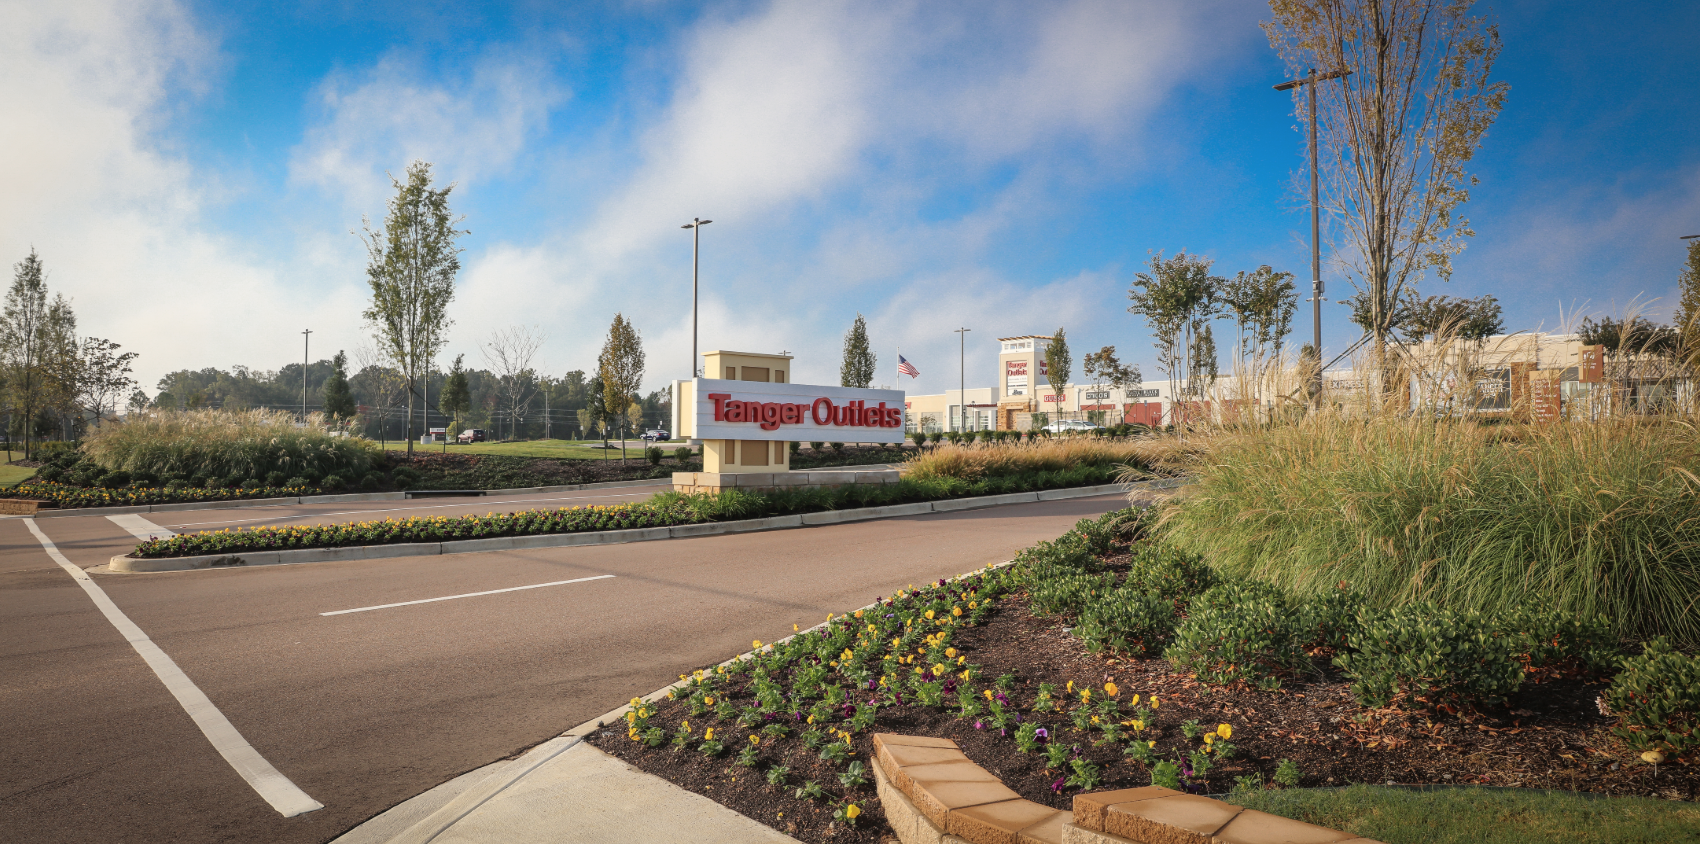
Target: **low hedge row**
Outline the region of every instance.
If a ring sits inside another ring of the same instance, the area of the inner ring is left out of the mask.
[[[1678,653],[1661,638],[1648,643],[1642,656],[1620,659],[1607,621],[1600,617],[1580,619],[1554,611],[1522,610],[1500,614],[1458,612],[1423,601],[1392,608],[1375,608],[1360,594],[1342,589],[1302,598],[1262,582],[1224,579],[1199,558],[1151,538],[1141,543],[1149,515],[1122,511],[1082,522],[1060,539],[1039,544],[1018,555],[1016,573],[1027,589],[1034,613],[1073,616],[1073,630],[1090,648],[1146,657],[1161,655],[1206,683],[1246,682],[1266,687],[1277,687],[1285,677],[1322,670],[1310,654],[1327,657],[1346,675],[1360,704],[1370,707],[1426,705],[1437,709],[1502,705],[1525,684],[1568,674],[1616,674],[1605,701],[1621,721],[1615,732],[1636,748],[1678,753],[1700,746],[1700,657]],[[1104,562],[1105,548],[1131,542],[1129,570],[1123,575],[1110,570]]]
[[[12,488],[8,494],[17,497],[52,502],[57,508],[83,508],[275,498],[319,494],[320,489],[310,486],[206,488],[184,487],[125,487],[110,489],[31,480]]]
[[[757,493],[733,489],[714,494],[660,493],[645,502],[627,505],[574,507],[483,516],[421,517],[341,524],[241,528],[182,535],[139,543],[133,555],[146,558],[176,557],[273,550],[425,542],[669,526],[802,513],[1083,486],[1110,482],[1109,469],[1085,469],[963,481],[959,479],[936,478],[879,485],[856,485],[825,489]]]

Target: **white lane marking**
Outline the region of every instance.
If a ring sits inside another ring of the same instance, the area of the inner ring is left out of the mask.
[[[160,538],[170,538],[178,535],[172,531],[157,525],[137,514],[110,515],[105,518],[126,530],[138,539],[143,541]]]
[[[258,518],[184,523],[176,523],[176,527],[192,527],[204,525],[238,524],[250,522],[298,520],[347,515],[372,514],[394,512],[409,512],[472,506],[466,503],[369,510],[344,511],[327,513],[307,513],[288,516],[262,517]],[[596,495],[503,500],[500,504],[509,504],[646,496],[652,495],[651,491],[635,493],[605,494]]]
[[[119,609],[86,572],[69,561],[32,520],[25,522],[52,559],[73,577],[109,621],[133,647],[185,710],[216,750],[262,798],[286,818],[323,808],[323,804],[313,799],[278,771],[257,752],[171,658]]]
[[[614,574],[596,576],[537,584],[425,599],[320,613],[321,616],[332,616],[376,610],[496,594],[591,581],[616,577]]]

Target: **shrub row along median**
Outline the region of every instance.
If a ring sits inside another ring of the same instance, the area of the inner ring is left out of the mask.
[[[113,489],[82,487],[50,482],[26,482],[10,490],[12,496],[52,502],[56,507],[64,509],[77,508],[110,507],[294,497],[319,494],[322,490],[312,487],[194,488],[129,487]]]
[[[906,479],[893,484],[765,493],[730,490],[715,495],[662,493],[643,503],[531,510],[482,516],[418,517],[338,524],[255,527],[188,534],[140,542],[131,556],[139,558],[162,558],[277,550],[379,545],[661,527],[779,515],[1107,484],[1119,470],[1114,467],[1084,467],[1072,470],[966,480],[952,478]]]

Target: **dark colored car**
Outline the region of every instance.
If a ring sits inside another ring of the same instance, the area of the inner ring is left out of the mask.
[[[671,433],[663,429],[658,428],[645,431],[641,436],[642,439],[650,441],[665,441],[671,439]]]
[[[458,436],[457,441],[463,444],[486,441],[486,432],[482,429],[468,429],[461,432]]]

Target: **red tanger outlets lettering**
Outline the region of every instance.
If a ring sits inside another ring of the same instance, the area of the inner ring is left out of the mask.
[[[803,424],[807,419],[817,425],[894,428],[903,426],[901,409],[887,406],[883,401],[873,408],[860,401],[851,401],[844,405],[835,405],[828,397],[817,398],[811,404],[743,401],[732,400],[730,394],[710,393],[706,397],[713,402],[715,422],[758,423],[763,430],[771,431],[788,424]]]

